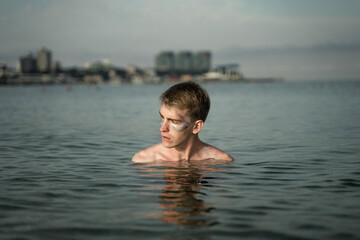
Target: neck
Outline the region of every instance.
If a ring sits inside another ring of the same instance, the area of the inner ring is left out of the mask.
[[[174,151],[174,155],[177,159],[182,160],[191,160],[191,158],[194,154],[200,147],[202,143],[199,138],[197,134],[190,139],[189,140],[185,146],[179,146],[172,149]]]

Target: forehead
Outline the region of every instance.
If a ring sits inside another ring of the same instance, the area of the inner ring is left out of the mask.
[[[168,118],[174,119],[178,119],[180,120],[189,118],[188,114],[188,110],[183,110],[173,107],[174,108],[170,108],[164,104],[162,104],[160,109],[160,113],[163,117]]]

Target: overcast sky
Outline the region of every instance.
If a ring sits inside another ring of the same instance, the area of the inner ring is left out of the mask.
[[[238,63],[246,77],[270,76],[296,80],[307,79],[360,79],[360,0],[127,0],[15,0],[0,0],[0,61],[14,66],[19,57],[30,52],[36,53],[43,46],[49,48],[53,54],[53,58],[60,61],[63,66],[82,66],[86,62],[109,58],[113,64],[123,67],[133,64],[143,67],[154,67],[154,56],[162,50],[189,50],[194,52],[202,50],[210,50],[213,55],[213,65],[228,63]]]

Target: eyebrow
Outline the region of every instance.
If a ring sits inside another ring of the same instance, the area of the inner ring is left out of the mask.
[[[180,121],[178,122],[184,121],[182,119],[178,119],[166,118],[172,121]],[[165,117],[161,114],[160,110],[159,113],[162,118],[163,118]]]

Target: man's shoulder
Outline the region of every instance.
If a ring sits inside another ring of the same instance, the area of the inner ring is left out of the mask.
[[[156,144],[137,153],[133,156],[132,161],[133,162],[150,162],[155,160],[156,158],[156,152],[158,152],[161,146],[160,142],[159,144]]]
[[[206,154],[210,156],[208,157],[211,158],[218,160],[230,161],[234,161],[234,160],[229,154],[218,148],[210,145],[206,144],[205,149]]]

